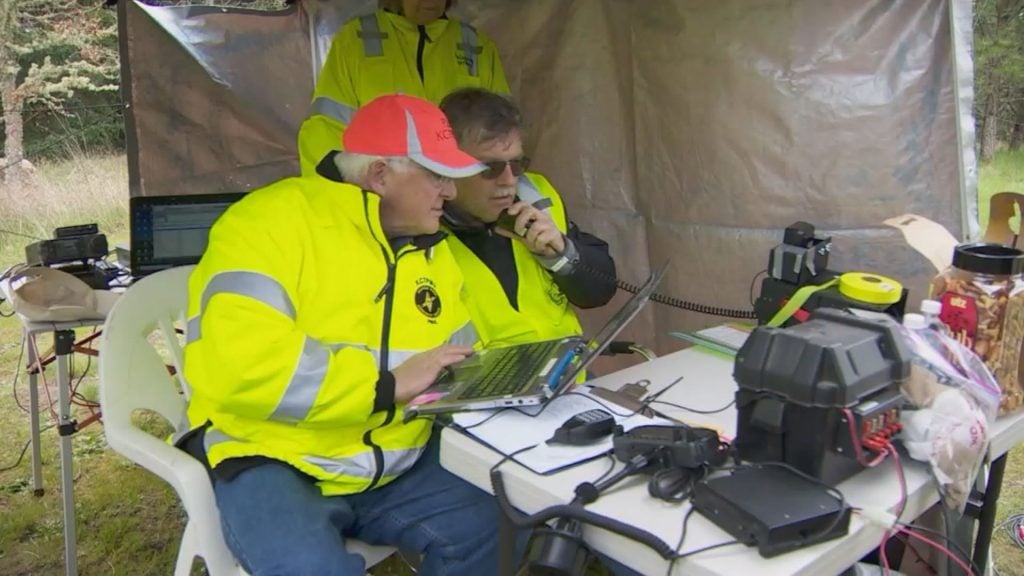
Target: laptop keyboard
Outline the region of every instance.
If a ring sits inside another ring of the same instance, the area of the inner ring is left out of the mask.
[[[527,382],[532,383],[543,364],[550,360],[552,353],[562,341],[557,340],[525,345],[521,345],[501,350],[493,350],[488,354],[501,356],[487,365],[482,377],[467,387],[461,397],[475,398],[504,395],[519,392]]]

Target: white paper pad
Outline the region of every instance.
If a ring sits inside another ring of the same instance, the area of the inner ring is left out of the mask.
[[[483,424],[465,431],[506,455],[525,448],[533,447],[513,457],[517,461],[537,473],[543,474],[602,455],[612,449],[612,439],[611,435],[600,441],[584,446],[571,446],[545,443],[563,423],[577,413],[596,408],[602,408],[612,413],[618,423],[628,430],[640,425],[657,424],[669,424],[667,420],[649,418],[641,415],[621,416],[616,414],[628,414],[625,409],[588,395],[586,387],[580,387],[572,394],[567,394],[554,398],[545,406],[535,406],[520,408],[523,413],[508,408]],[[491,416],[494,410],[457,413],[453,415],[454,422],[464,428],[472,426]]]

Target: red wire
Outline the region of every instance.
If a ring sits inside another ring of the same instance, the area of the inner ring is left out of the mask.
[[[33,348],[34,354],[36,359],[34,367],[43,384],[43,389],[46,395],[48,407],[51,417],[55,421],[59,421],[59,416],[53,408],[54,402],[50,394],[49,387],[46,378],[44,369],[36,341],[34,336],[30,337],[30,344]]]
[[[959,567],[963,569],[968,576],[975,576],[971,568],[947,548],[938,543],[903,526],[897,526],[896,529],[933,547],[946,555],[954,561]]]
[[[915,557],[915,564],[923,564],[928,573],[933,576],[938,576],[938,573],[935,568],[930,565],[916,548],[910,541],[905,534],[898,533],[897,538],[908,549],[912,552]]]
[[[886,441],[886,446],[893,459],[897,472],[897,476],[900,486],[900,499],[896,514],[897,522],[905,510],[907,499],[907,490],[905,473],[902,467],[901,461],[897,451],[890,441]]]
[[[890,441],[884,442],[884,450],[882,454],[887,454],[891,455],[895,465],[897,474],[897,478],[900,486],[900,499],[897,505],[896,514],[896,519],[898,522],[905,509],[907,498],[907,492],[905,474],[897,451]],[[886,547],[889,540],[893,535],[892,530],[888,529],[884,533],[880,547],[880,556],[885,574],[890,574],[891,572],[886,553]]]
[[[847,408],[842,409],[847,421],[850,433],[850,437],[855,453],[856,458],[863,466],[871,468],[876,466],[884,459],[886,452],[882,450],[875,459],[871,461],[866,461],[863,454],[860,441],[857,435],[852,412]]]

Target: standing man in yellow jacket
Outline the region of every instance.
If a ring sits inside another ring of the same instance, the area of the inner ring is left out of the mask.
[[[315,88],[310,114],[301,126],[298,137],[298,148],[302,174],[310,175],[330,151],[338,148],[338,135],[345,129],[357,108],[382,94],[399,93],[420,97],[436,103],[455,88],[477,86],[504,93],[509,90],[499,56],[493,42],[470,25],[447,17],[446,12],[452,0],[389,0],[380,2],[383,8],[371,14],[353,19],[344,24],[335,35]]]
[[[483,173],[456,181],[458,195],[445,203],[444,225],[452,234],[448,241],[465,277],[468,306],[484,346],[499,346],[547,340],[581,334],[581,328],[572,305],[588,309],[606,304],[616,292],[616,270],[606,242],[582,231],[569,220],[562,199],[548,180],[539,174],[526,172],[528,164],[522,144],[523,123],[519,109],[509,97],[481,88],[464,88],[449,94],[441,104],[461,148],[488,167]],[[499,220],[503,212],[511,217]]]
[[[439,467],[437,442],[428,419],[402,423],[401,405],[426,388],[443,368],[470,355],[476,337],[460,299],[463,279],[438,227],[444,201],[454,198],[453,178],[475,174],[484,168],[458,149],[446,119],[435,105],[415,97],[391,95],[370,102],[355,114],[344,137],[345,151],[332,157],[351,185],[322,178],[289,178],[254,191],[225,212],[211,230],[208,249],[190,279],[184,373],[192,388],[188,411],[191,430],[180,443],[209,467],[227,544],[249,574],[363,575],[363,558],[345,551],[344,540],[350,536],[372,544],[391,545],[423,555],[422,574],[473,575],[496,573],[498,511],[493,498]]]

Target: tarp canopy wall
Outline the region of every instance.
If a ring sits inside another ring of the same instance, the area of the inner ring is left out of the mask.
[[[462,0],[453,12],[495,39],[512,88],[531,126],[525,140],[536,170],[548,176],[564,196],[572,220],[610,242],[622,278],[638,284],[656,264],[671,256],[673,264],[660,292],[711,305],[749,310],[752,276],[766,268],[769,249],[781,241],[783,227],[804,219],[835,238],[830,269],[873,271],[903,280],[915,302],[925,295],[933,269],[882,220],[905,213],[921,214],[946,226],[958,239],[976,233],[970,0],[660,0]],[[372,0],[340,0],[333,2],[305,2],[276,13],[221,8],[159,7],[120,2],[131,195],[197,194],[248,190],[297,172],[295,134],[308,109],[316,71],[339,24],[376,6]],[[721,320],[654,304],[627,331],[627,335],[663,351],[679,346],[664,336],[667,331],[710,324]],[[595,329],[611,311],[584,313],[584,325]]]

